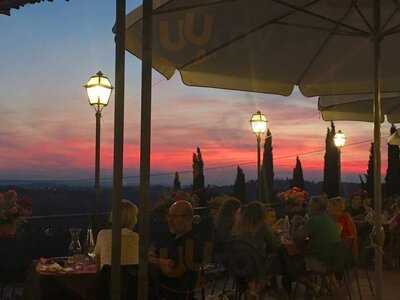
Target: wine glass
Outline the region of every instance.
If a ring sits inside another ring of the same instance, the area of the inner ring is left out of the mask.
[[[69,230],[71,237],[71,241],[68,248],[69,253],[71,256],[75,256],[81,254],[82,250],[82,247],[80,241],[80,237],[81,229],[79,228],[70,228]]]
[[[86,251],[88,256],[93,260],[94,260],[95,254],[94,252],[95,246],[93,235],[93,232],[91,228],[90,227],[87,229],[86,242]]]

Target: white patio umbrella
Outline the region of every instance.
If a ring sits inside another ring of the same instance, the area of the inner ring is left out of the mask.
[[[400,92],[400,62],[398,55],[400,48],[400,5],[398,1],[386,0],[179,0],[154,0],[144,0],[147,23],[143,27],[141,7],[128,14],[126,20],[126,46],[128,51],[140,58],[144,55],[143,64],[152,66],[168,79],[178,70],[184,83],[190,85],[286,95],[290,95],[295,85],[299,86],[302,93],[306,96],[370,93],[374,94],[374,178],[376,211],[379,216],[381,211],[380,136],[381,106],[380,92]],[[377,299],[382,299],[382,255],[377,249],[375,262]],[[142,82],[147,89],[143,90],[142,99],[151,97],[151,92],[148,88],[149,74],[151,70],[144,68],[143,72],[147,77]],[[145,119],[141,129],[149,130],[150,120]],[[376,223],[380,233],[381,225],[378,217]],[[150,164],[144,164],[140,167],[147,168]],[[147,34],[142,34],[147,29]]]
[[[323,120],[328,121],[355,121],[374,122],[373,107],[373,94],[359,94],[357,95],[322,96],[318,100],[318,108],[321,113]],[[381,122],[384,122],[384,116],[386,116],[388,123],[400,123],[400,93],[383,93],[381,98],[382,104],[381,102],[382,109]]]

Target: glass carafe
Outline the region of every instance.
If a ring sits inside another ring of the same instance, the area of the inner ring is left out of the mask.
[[[70,228],[69,230],[71,237],[71,241],[68,248],[69,254],[70,256],[74,256],[82,253],[82,247],[81,245],[80,240],[81,229],[79,228]]]
[[[87,255],[93,259],[94,257],[94,251],[95,245],[94,241],[92,228],[89,227],[87,230],[86,239],[85,248],[86,246],[86,251]]]

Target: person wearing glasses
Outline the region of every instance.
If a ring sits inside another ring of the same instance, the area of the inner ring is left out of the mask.
[[[167,217],[167,221],[169,228],[171,234],[166,245],[161,248],[154,248],[150,250],[149,256],[149,260],[152,265],[152,280],[155,289],[153,299],[177,299],[193,299],[193,292],[197,283],[199,271],[199,265],[202,261],[203,247],[198,237],[192,232],[193,214],[193,209],[191,203],[182,199],[173,203],[168,212]]]

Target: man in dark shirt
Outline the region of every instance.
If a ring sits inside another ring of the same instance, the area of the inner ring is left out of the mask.
[[[196,287],[199,273],[200,262],[202,262],[204,247],[198,237],[192,232],[193,212],[192,205],[186,201],[181,200],[176,202],[169,208],[167,219],[171,236],[164,247],[154,249],[150,255],[150,261],[155,268],[156,278],[159,291],[158,299],[193,299],[192,290]]]

